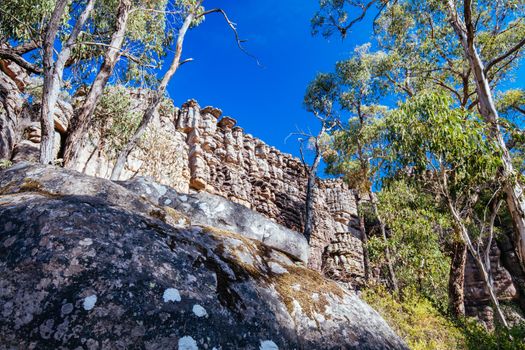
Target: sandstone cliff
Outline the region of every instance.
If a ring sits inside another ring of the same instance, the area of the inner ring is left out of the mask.
[[[242,130],[231,117],[223,117],[219,109],[211,107],[201,108],[196,101],[189,101],[180,108],[168,113],[160,112],[142,143],[130,156],[122,180],[144,176],[148,176],[163,185],[169,186],[195,200],[208,194],[220,196],[254,211],[289,229],[291,241],[302,230],[306,177],[299,160],[281,152]],[[316,197],[314,219],[315,225],[309,257],[309,266],[334,278],[358,285],[363,277],[362,243],[356,220],[356,209],[353,191],[339,180],[319,181]],[[0,60],[0,158],[17,162],[36,159],[39,150],[40,130],[38,115],[38,103],[30,103],[25,93],[31,80],[16,64]],[[501,300],[520,303],[525,308],[525,279],[517,265],[512,248],[503,238],[493,245],[492,261],[498,295]],[[84,152],[75,168],[86,174],[108,178],[114,160],[106,150],[98,129],[94,125],[84,143]],[[490,323],[492,314],[487,295],[474,265],[470,261],[467,267],[465,289],[467,314],[479,316]],[[58,153],[74,109],[76,97],[71,100],[61,99],[55,120],[56,149]],[[130,91],[139,109],[147,94],[140,91]],[[216,226],[231,229],[235,223],[222,223],[227,216],[223,215],[213,222]],[[265,235],[264,230],[252,232],[252,238]],[[198,210],[192,214],[200,215]]]

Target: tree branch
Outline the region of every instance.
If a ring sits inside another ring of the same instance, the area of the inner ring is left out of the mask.
[[[9,48],[4,48],[0,47],[0,58],[6,59],[11,61],[15,63],[21,67],[27,70],[28,72],[38,74],[42,74],[43,70],[39,67],[27,61],[13,50]]]
[[[504,60],[521,49],[525,44],[525,38],[524,38],[505,53],[502,55],[489,62],[485,68],[485,74],[487,74],[491,68],[500,62]]]
[[[233,32],[235,37],[236,42],[239,49],[248,56],[254,59],[259,67],[263,67],[262,66],[257,57],[254,55],[248,52],[241,44],[247,40],[241,40],[237,31],[236,24],[231,21],[224,10],[220,8],[214,8],[216,9],[211,9],[203,12],[197,16],[196,15],[196,19],[197,19],[212,13],[220,13],[223,17]]]

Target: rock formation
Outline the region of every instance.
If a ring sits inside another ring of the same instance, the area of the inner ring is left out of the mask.
[[[174,112],[159,112],[146,136],[129,158],[121,180],[128,180],[137,176],[148,176],[163,185],[168,186],[196,201],[208,194],[220,196],[254,211],[294,232],[290,237],[294,237],[302,231],[306,178],[303,167],[299,160],[281,152],[242,130],[231,117],[222,117],[222,111],[213,107],[201,108],[196,101],[190,100]],[[321,180],[316,191],[314,229],[309,256],[309,266],[335,279],[358,285],[364,276],[363,268],[362,245],[356,217],[356,208],[353,190],[338,180]],[[30,103],[24,93],[32,80],[16,64],[0,60],[0,159],[16,162],[38,159],[40,127],[37,103]],[[525,279],[514,254],[510,240],[499,240],[492,250],[492,260],[498,294],[501,300],[517,302],[525,309]],[[93,127],[83,142],[83,152],[75,169],[83,173],[103,178],[109,178],[114,160],[105,150],[100,131]],[[467,266],[465,289],[467,314],[479,316],[490,325],[493,313],[475,267],[470,261]],[[76,96],[71,102],[61,99],[55,119],[57,156],[76,102],[82,96]],[[141,108],[148,92],[130,91],[136,102],[136,108]],[[219,216],[212,224],[227,229],[236,229],[235,224]],[[256,238],[265,233],[264,229],[252,233],[251,238]],[[192,213],[198,215],[198,210]]]
[[[55,167],[21,163],[0,173],[0,329],[1,349],[19,348],[38,349],[114,349],[118,348],[171,349],[407,349],[377,313],[351,292],[296,261],[292,254],[246,237],[243,232],[234,233],[216,228],[196,225],[187,216],[206,203],[211,218],[220,218],[220,209],[209,195],[189,199],[173,190],[151,182],[125,182],[132,191],[110,181]],[[247,210],[236,213],[239,222],[252,219]],[[178,212],[174,207],[184,209],[184,203],[188,203],[188,212]],[[263,228],[265,219],[260,215],[258,222]],[[281,229],[275,223],[270,234]]]
[[[172,115],[158,115],[145,142],[130,156],[122,180],[138,175],[150,176],[158,182],[185,193],[199,191],[219,195],[254,210],[294,231],[303,232],[306,175],[300,160],[281,152],[249,134],[245,134],[231,117],[222,117],[219,109],[211,107],[200,108],[196,101],[190,100]],[[309,265],[318,270],[323,266],[342,271],[359,278],[363,276],[362,248],[358,233],[354,228],[356,209],[353,191],[340,180],[320,180],[316,195],[314,219],[315,229],[312,238]],[[97,177],[108,177],[112,162],[104,154],[97,151],[96,139],[87,140],[87,146],[76,169]],[[322,257],[325,250],[329,252],[325,256],[330,260],[323,264]],[[156,141],[152,146],[150,139]]]

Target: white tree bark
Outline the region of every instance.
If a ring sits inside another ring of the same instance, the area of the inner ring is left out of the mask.
[[[178,33],[174,57],[169,68],[165,74],[158,88],[152,101],[144,113],[138,128],[120,153],[111,174],[111,180],[115,181],[119,179],[124,168],[128,156],[137,144],[140,139],[145,132],[149,124],[153,118],[165,93],[168,84],[180,66],[183,45],[186,34],[191,24],[195,18],[195,14],[193,9],[186,17]]]
[[[43,45],[44,49],[43,65],[44,67],[44,80],[42,97],[41,118],[41,129],[42,133],[40,153],[40,162],[44,164],[51,164],[54,160],[54,117],[58,98],[62,84],[63,74],[66,62],[70,58],[72,48],[81,30],[93,8],[95,0],[89,0],[79,17],[76,21],[71,33],[58,54],[55,62],[53,62],[55,41],[59,26],[69,0],[58,0],[50,20],[47,26]]]
[[[515,229],[514,239],[515,247],[522,267],[525,271],[525,201],[523,197],[523,188],[517,181],[515,171],[512,164],[512,159],[504,140],[499,124],[499,116],[495,105],[491,88],[485,72],[485,68],[475,43],[475,29],[471,19],[472,12],[470,0],[464,0],[464,21],[460,18],[453,0],[447,0],[449,20],[459,39],[474,75],[476,86],[477,95],[479,100],[479,112],[491,130],[491,136],[500,148],[503,174],[506,180],[505,189],[506,197],[506,201]]]
[[[86,133],[96,107],[103,94],[106,85],[113,72],[116,65],[120,57],[120,51],[122,47],[127,27],[127,23],[131,8],[131,0],[120,0],[115,25],[115,29],[112,35],[108,48],[105,53],[103,62],[78,113],[74,115],[69,128],[67,137],[64,148],[64,165],[69,166],[74,165],[80,149],[82,136]]]

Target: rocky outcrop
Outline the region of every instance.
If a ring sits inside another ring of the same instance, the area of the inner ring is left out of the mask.
[[[183,213],[166,206],[173,190],[157,186],[160,191],[148,193],[155,184],[135,186],[126,184],[132,191],[112,182],[49,166],[38,166],[22,163],[0,173],[0,330],[1,348],[64,349],[68,348],[107,349],[123,348],[168,349],[406,349],[404,345],[375,311],[346,289],[293,261],[288,254],[240,234],[190,223],[193,209]],[[199,197],[203,204],[207,197]]]
[[[511,324],[517,324],[525,321],[525,315],[523,311],[525,308],[525,276],[520,267],[519,261],[512,244],[511,240],[506,235],[502,234],[492,243],[490,254],[490,259],[491,271],[495,290],[499,300],[502,304],[502,308],[508,320]],[[481,275],[471,255],[468,253],[465,271],[465,309],[467,316],[477,317],[481,321],[490,329],[494,329],[494,323],[495,317],[487,288],[486,288]]]
[[[120,184],[136,193],[141,193],[152,202],[158,205],[170,207],[185,213],[191,220],[193,224],[209,226],[238,233],[251,239],[259,241],[270,247],[286,253],[296,259],[308,263],[309,247],[304,236],[272,221],[262,215],[239,204],[230,201],[222,197],[204,192],[189,194],[180,194],[168,187],[156,183],[144,178],[137,178],[130,181],[123,182]]]
[[[182,193],[202,192],[220,196],[255,211],[295,232],[303,232],[306,175],[300,161],[290,155],[282,153],[249,134],[245,134],[233,118],[223,116],[219,109],[211,107],[202,108],[191,99],[180,108],[169,112],[161,111],[156,116],[145,138],[128,159],[122,180],[139,176],[147,176]],[[314,231],[312,237],[309,265],[320,271],[323,265],[343,276],[353,276],[352,281],[357,281],[363,276],[362,247],[361,242],[354,228],[356,209],[353,191],[342,182],[337,180],[319,181],[314,208]],[[18,118],[19,132],[10,131],[9,136],[17,139],[4,148],[13,150],[13,154],[5,155],[14,161],[37,160],[40,137],[40,128],[38,120],[38,104],[28,107],[23,119]],[[74,169],[90,175],[109,178],[114,160],[105,149],[99,123],[95,124],[83,142],[83,151]],[[55,120],[57,151],[68,127],[68,121],[73,112],[72,106],[65,101],[60,101]],[[140,90],[128,92],[133,95],[134,108],[143,108],[148,93]],[[323,262],[323,256],[330,260]],[[0,139],[9,140],[6,136]]]
[[[183,193],[204,192],[221,196],[255,211],[296,232],[302,232],[304,220],[304,207],[306,184],[306,175],[300,160],[281,152],[249,134],[245,134],[232,117],[221,117],[223,111],[212,107],[201,108],[196,101],[190,100],[172,115],[158,114],[150,131],[149,139],[157,142],[149,146],[144,143],[130,155],[122,180],[138,175],[150,176],[157,182],[170,186]],[[323,252],[328,248],[332,252],[330,264],[333,268],[341,270],[351,267],[356,268],[345,275],[363,276],[362,247],[361,242],[353,227],[356,210],[353,191],[340,180],[319,181],[316,197],[314,218],[315,226],[312,238],[309,265],[319,271],[323,264]],[[92,146],[86,148],[76,169],[95,176],[108,177],[113,163],[102,153],[96,152],[97,146],[95,140],[91,139]],[[349,244],[340,245],[340,240],[343,235]],[[340,250],[346,248],[357,249],[350,252]],[[330,249],[331,244],[340,248]]]

